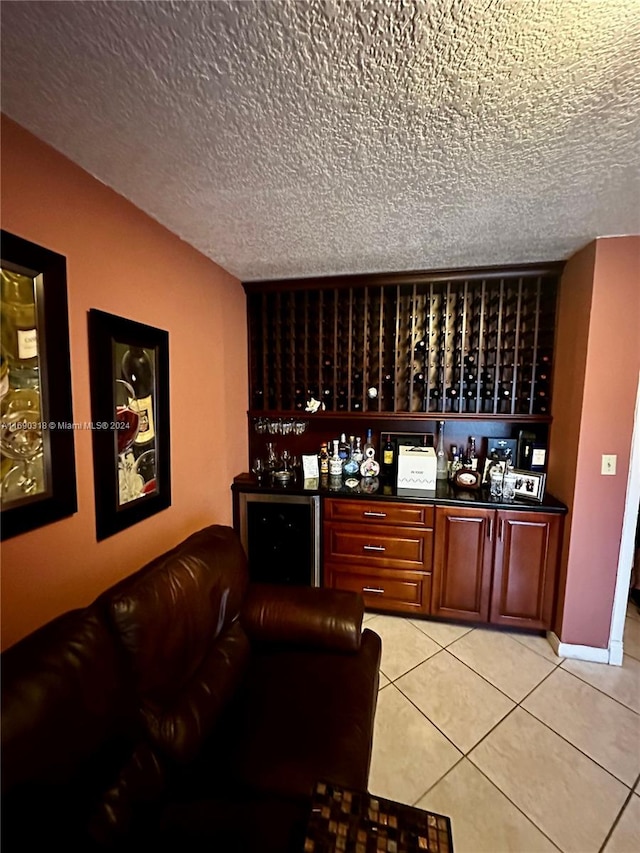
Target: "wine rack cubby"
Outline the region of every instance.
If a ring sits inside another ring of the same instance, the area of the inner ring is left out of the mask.
[[[250,404],[252,413],[271,412],[303,413],[310,398],[323,402],[325,412],[410,414],[549,417],[557,287],[562,264],[501,269],[488,269],[246,283],[249,330]]]

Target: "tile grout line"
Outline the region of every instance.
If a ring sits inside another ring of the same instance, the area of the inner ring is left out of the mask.
[[[525,708],[520,708],[526,713],[570,746],[580,753],[586,758],[606,773],[613,779],[623,785],[624,787],[629,788],[629,785],[621,779],[616,776],[613,772],[605,767],[592,757],[585,752],[579,747],[574,744],[561,734],[557,732],[549,725],[542,720],[540,720],[531,712]],[[633,793],[633,788],[630,789]]]
[[[504,791],[479,767],[469,757],[470,753],[492,732],[508,718],[519,706],[515,705],[510,711],[493,726],[491,730],[484,735],[468,752],[463,754],[443,775],[430,786],[425,791],[413,804],[414,805],[426,796],[458,765],[466,758],[473,768],[479,772],[515,809],[561,853],[563,853],[562,849],[548,835],[519,805],[512,800],[508,794]],[[427,716],[426,718],[431,724],[438,728]],[[447,736],[441,732],[445,738]]]
[[[466,753],[457,746],[446,733],[441,730],[411,699],[393,682],[393,685],[404,699],[417,710],[426,721],[432,726],[461,754],[460,758],[465,757]]]
[[[626,798],[621,807],[617,815],[598,852],[599,853],[604,853],[606,846],[619,822],[628,804],[633,796],[633,789]]]
[[[640,716],[640,712],[626,704],[616,697],[613,696],[601,688],[588,681],[579,674],[567,669],[561,664],[563,671],[572,675],[581,681],[614,701],[625,708]],[[603,664],[595,663],[596,666],[611,666],[608,664]],[[570,661],[575,659],[566,658],[565,661]],[[622,667],[614,667],[617,669],[622,669]]]
[[[401,689],[396,682],[429,660],[436,657],[441,651],[448,651],[448,646],[442,646],[425,632],[420,631],[439,646],[439,650],[394,679],[389,679],[389,683],[393,684],[401,694],[461,755],[448,770],[414,801],[414,805],[427,795],[437,785],[466,757],[470,762],[512,806],[558,850],[561,849],[514,801],[469,758],[470,754],[514,712],[516,708],[520,708],[532,718],[579,752],[586,758],[617,782],[630,790],[598,853],[603,853],[604,848],[629,801],[634,794],[634,786],[640,778],[630,787],[605,767],[543,721],[521,705],[568,659],[560,658],[550,671],[519,701],[515,700],[451,652],[448,654],[515,704],[483,737],[466,752],[460,749]],[[564,672],[577,678],[588,686],[625,708],[640,716],[636,711],[564,667]],[[529,648],[524,643],[518,643],[521,647],[552,663],[548,658]],[[449,646],[471,633],[472,629],[449,643]],[[511,636],[513,642],[520,642]]]

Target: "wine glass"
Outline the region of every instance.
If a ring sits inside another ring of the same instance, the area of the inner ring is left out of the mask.
[[[261,483],[264,472],[264,464],[262,458],[256,457],[252,463],[251,471],[256,477],[259,484]]]
[[[137,471],[134,457],[130,450],[138,433],[140,424],[139,409],[134,390],[130,384],[123,380],[116,380],[116,406],[118,469],[119,503],[123,504],[142,496],[144,487],[144,479]]]
[[[0,431],[0,450],[4,456],[18,463],[9,470],[2,480],[2,501],[10,500],[35,494],[44,489],[44,466],[35,467],[35,459],[43,455],[43,439],[39,408],[29,407],[25,404],[13,409],[9,408],[3,413]]]

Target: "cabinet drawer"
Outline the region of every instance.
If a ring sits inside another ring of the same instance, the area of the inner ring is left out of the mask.
[[[395,612],[416,612],[427,613],[430,599],[431,576],[417,573],[400,576],[392,572],[351,573],[338,570],[330,570],[330,584],[333,588],[357,592],[363,595],[366,607]]]
[[[430,571],[432,563],[433,533],[429,530],[410,530],[406,528],[393,529],[371,525],[347,524],[325,523],[325,561],[351,564],[368,565],[372,567]]]
[[[324,506],[325,520],[339,522],[402,526],[421,527],[432,528],[434,519],[434,506],[423,504],[408,504],[383,501],[379,502],[355,500],[327,499]]]

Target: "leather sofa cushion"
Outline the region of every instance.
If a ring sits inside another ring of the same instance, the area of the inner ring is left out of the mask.
[[[249,670],[242,686],[224,721],[216,730],[202,755],[203,777],[215,761],[224,786],[307,801],[318,779],[325,778],[337,784],[356,789],[366,789],[371,753],[371,735],[376,704],[381,646],[380,637],[365,628],[359,652],[355,654],[282,647],[266,648],[252,654]],[[206,782],[204,778],[199,782],[202,788]]]

